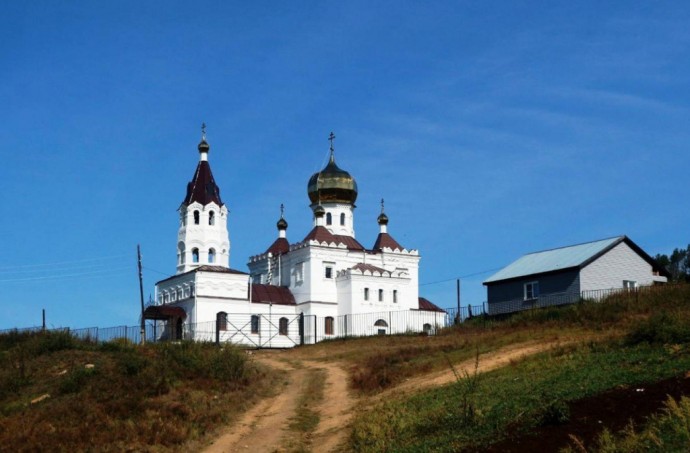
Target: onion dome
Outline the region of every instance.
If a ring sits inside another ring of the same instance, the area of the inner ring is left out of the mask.
[[[308,183],[308,194],[310,201],[314,204],[322,202],[336,202],[354,204],[358,194],[356,181],[348,172],[338,167],[335,161],[333,143],[334,136],[332,132],[329,138],[331,142],[330,152],[331,151],[329,162],[324,169],[312,175]]]
[[[323,217],[326,213],[325,209],[320,204],[316,206],[313,211],[315,217],[319,218]]]
[[[206,141],[206,127],[205,123],[202,123],[202,137],[201,141],[198,146],[198,149],[200,153],[208,153],[210,149],[209,145]]]
[[[381,199],[381,212],[377,219],[377,223],[380,225],[387,225],[389,220],[387,216],[384,211],[384,199]]]
[[[280,218],[277,223],[277,226],[278,230],[282,231],[287,230],[288,226],[287,222],[284,218],[284,206],[282,203],[280,207],[281,209],[281,214]]]

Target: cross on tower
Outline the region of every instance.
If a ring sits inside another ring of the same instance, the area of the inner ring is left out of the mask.
[[[206,136],[206,127],[205,122],[203,122],[201,127],[202,135],[202,140],[204,140],[205,142]]]
[[[333,132],[331,132],[328,139],[330,143],[330,150],[332,154],[334,151],[333,142],[336,137]]]
[[[283,206],[282,202],[280,206],[281,218],[283,218],[284,212],[284,205]]]
[[[381,202],[381,213],[385,212],[384,211],[384,200],[382,197]]]

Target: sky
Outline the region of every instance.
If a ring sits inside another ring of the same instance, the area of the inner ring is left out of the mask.
[[[328,161],[328,134],[334,131],[337,164],[355,176],[359,189],[355,218],[356,238],[369,247],[375,242],[380,199],[384,197],[391,235],[405,247],[420,250],[420,295],[445,308],[456,305],[455,278],[462,278],[462,304],[479,304],[487,298],[483,280],[525,253],[626,234],[652,256],[690,244],[688,197],[690,125],[690,4],[686,2],[348,1],[239,2],[235,1],[156,2],[6,1],[0,4],[0,191],[4,199],[0,236],[0,329],[40,325],[43,308],[49,328],[137,325],[140,307],[136,247],[142,245],[145,298],[154,292],[155,282],[175,273],[178,209],[197,164],[201,122],[206,122],[212,170],[230,212],[231,267],[246,271],[249,256],[263,252],[276,239],[280,204],[284,202],[290,242],[299,242],[312,227],[306,181]]]

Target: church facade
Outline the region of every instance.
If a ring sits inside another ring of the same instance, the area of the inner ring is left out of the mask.
[[[355,205],[358,195],[356,180],[336,164],[332,133],[329,164],[309,178],[307,189],[314,225],[301,240],[291,243],[287,239],[288,224],[282,210],[277,225],[277,237],[264,251],[249,258],[248,273],[230,268],[230,243],[228,231],[228,209],[221,199],[208,159],[210,148],[203,133],[199,147],[199,162],[179,209],[176,274],[157,283],[155,301],[145,310],[145,318],[155,320],[163,337],[232,342],[259,347],[286,347],[340,337],[413,332],[432,333],[446,322],[446,312],[419,295],[419,252],[400,245],[388,232],[388,219],[381,199],[381,212],[377,219],[380,230],[371,247],[367,247],[355,238]]]

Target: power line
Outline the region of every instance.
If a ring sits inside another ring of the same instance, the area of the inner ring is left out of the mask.
[[[499,267],[500,268],[495,268],[482,271],[462,276],[454,277],[442,280],[424,283],[419,285],[420,286],[424,286],[437,284],[452,281],[459,279],[467,278],[475,276],[484,274],[502,269]]]
[[[78,263],[92,262],[97,261],[112,260],[129,256],[130,255],[123,254],[119,255],[115,255],[102,257],[92,258],[88,258],[76,260],[63,261],[50,263],[29,264],[19,265],[4,266],[0,266],[0,270],[9,269],[25,268],[36,267],[44,267],[60,265]]]
[[[63,279],[79,277],[90,276],[94,277],[97,276],[107,276],[115,274],[123,273],[124,270],[128,269],[132,270],[130,265],[125,267],[114,268],[108,269],[104,269],[91,272],[87,272],[71,274],[63,274],[21,278],[7,279],[0,279],[0,283],[21,282],[44,280],[48,280]]]

